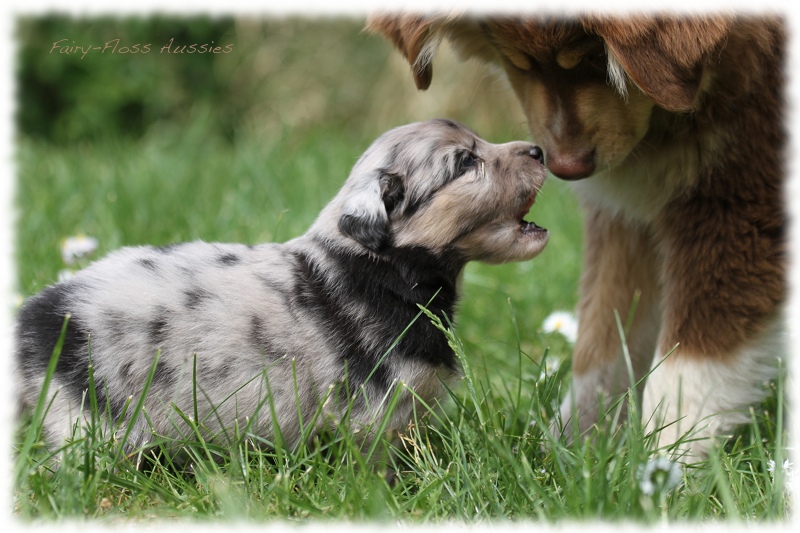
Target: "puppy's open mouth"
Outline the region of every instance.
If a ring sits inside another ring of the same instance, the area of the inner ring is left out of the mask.
[[[525,235],[547,232],[545,228],[539,226],[534,222],[525,220],[525,219],[535,202],[536,194],[534,194],[528,201],[520,212],[517,218],[519,221],[519,230]]]

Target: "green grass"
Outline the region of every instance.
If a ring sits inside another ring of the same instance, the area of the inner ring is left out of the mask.
[[[118,444],[105,441],[99,428],[84,431],[62,450],[45,450],[36,423],[23,424],[16,451],[15,514],[26,520],[88,517],[110,522],[159,518],[260,520],[347,519],[430,521],[502,518],[542,520],[576,519],[661,520],[723,519],[782,520],[789,509],[781,487],[767,471],[767,460],[785,457],[783,391],[773,394],[769,404],[753,412],[754,422],[707,462],[683,470],[683,485],[660,497],[643,496],[636,473],[653,456],[635,412],[621,433],[569,445],[551,441],[546,426],[569,375],[570,344],[557,334],[543,334],[538,327],[553,309],[571,309],[575,304],[580,252],[580,218],[575,202],[559,181],[547,182],[532,217],[552,231],[552,241],[540,257],[530,262],[496,266],[470,264],[464,279],[463,301],[451,341],[466,369],[466,377],[438,407],[423,413],[400,443],[381,442],[381,447],[393,448],[398,474],[394,485],[386,484],[385,469],[364,467],[351,434],[316,440],[297,450],[259,449],[252,435],[242,434],[228,446],[189,439],[186,445],[194,467],[188,473],[165,458],[136,467],[138,455],[118,462]],[[99,239],[98,256],[121,245],[202,239],[245,242],[282,241],[302,233],[343,181],[350,167],[372,139],[322,131],[299,137],[288,133],[268,143],[254,141],[228,145],[203,136],[201,124],[178,140],[162,137],[60,148],[22,140],[18,151],[18,273],[23,294],[30,294],[53,282],[62,265],[58,243],[69,234],[86,233]],[[545,355],[566,361],[555,375],[541,377],[540,365]],[[155,443],[141,457],[162,453]]]

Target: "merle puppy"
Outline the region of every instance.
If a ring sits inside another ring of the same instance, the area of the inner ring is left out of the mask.
[[[94,389],[106,428],[124,428],[133,423],[128,445],[145,444],[153,434],[178,438],[191,432],[184,417],[197,415],[200,426],[212,438],[237,425],[270,440],[278,427],[285,443],[292,446],[321,427],[338,423],[343,418],[369,438],[371,425],[388,415],[387,431],[404,429],[411,417],[414,394],[430,403],[442,390],[442,381],[456,372],[456,362],[443,334],[425,317],[419,317],[421,304],[440,317],[454,317],[460,273],[469,260],[497,263],[534,258],[548,242],[548,231],[523,220],[546,176],[541,149],[525,142],[491,145],[466,128],[446,119],[401,126],[382,135],[359,159],[343,187],[305,235],[282,244],[241,245],[197,242],[161,247],[126,247],[91,265],[71,279],[47,288],[27,301],[18,317],[16,362],[17,394],[23,407],[35,405],[66,316],[70,315],[65,340],[48,394],[52,402],[44,422],[46,437],[54,443],[71,435],[75,425],[89,418],[89,364],[93,366]],[[144,406],[145,415],[131,422],[131,405],[141,396],[156,354],[160,355]],[[397,393],[395,406],[387,413],[389,401]]]

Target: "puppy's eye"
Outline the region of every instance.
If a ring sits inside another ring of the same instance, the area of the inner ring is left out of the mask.
[[[479,161],[479,158],[469,151],[464,150],[458,153],[457,158],[455,177],[459,177],[472,168],[476,166]]]

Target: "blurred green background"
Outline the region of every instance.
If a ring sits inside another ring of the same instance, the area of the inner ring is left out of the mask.
[[[375,134],[398,123],[444,115],[459,118],[487,134],[524,135],[528,133],[507,87],[475,63],[466,68],[455,65],[446,49],[436,64],[436,83],[429,93],[416,92],[406,65],[382,38],[364,33],[361,18],[163,18],[74,18],[52,15],[20,20],[17,33],[20,42],[18,123],[22,134],[62,145],[82,141],[96,141],[110,135],[138,139],[157,127],[185,126],[202,115],[210,132],[231,143],[247,135],[273,135],[285,129],[341,128]],[[208,44],[223,47],[220,53],[177,53],[183,46]]]
[[[77,18],[54,14],[17,19],[17,235],[16,252],[20,296],[27,296],[54,282],[64,267],[58,246],[69,235],[88,234],[100,242],[93,260],[120,246],[194,240],[241,242],[284,241],[303,233],[343,182],[356,159],[381,132],[400,124],[444,116],[463,122],[493,143],[530,138],[521,110],[505,80],[477,62],[459,62],[445,44],[437,55],[432,88],[417,92],[406,63],[384,38],[363,32],[364,18],[190,17]],[[547,350],[567,358],[571,349],[558,335],[544,336],[538,330],[544,318],[554,310],[574,308],[580,267],[581,220],[575,201],[563,183],[549,179],[529,218],[551,230],[551,243],[535,261],[499,266],[469,265],[464,280],[464,299],[458,319],[459,333],[474,349],[477,365],[487,365],[502,383],[497,362],[509,362],[510,377],[517,374],[518,345],[535,361]],[[177,54],[178,48],[213,44],[231,53]],[[538,367],[530,367],[531,380],[539,379]]]

